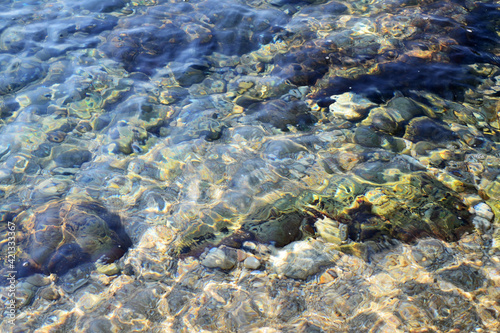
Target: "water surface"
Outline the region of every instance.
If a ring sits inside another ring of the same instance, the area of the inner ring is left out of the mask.
[[[0,226],[3,275],[12,270],[9,260],[9,225],[15,224],[16,241],[15,264],[18,297],[16,326],[9,325],[4,315],[2,326],[6,331],[101,331],[188,331],[252,332],[373,331],[381,332],[498,330],[499,260],[500,159],[498,154],[500,89],[499,8],[497,1],[262,1],[63,0],[59,1],[1,1],[0,8]],[[223,246],[260,259],[260,270],[244,269],[242,261],[226,272],[201,265],[208,249]],[[303,276],[278,261],[301,256],[293,251],[307,253],[318,266]],[[60,277],[41,287],[33,285],[33,276],[50,275]],[[121,274],[102,274],[114,261]],[[52,300],[47,295],[49,289],[61,296]]]

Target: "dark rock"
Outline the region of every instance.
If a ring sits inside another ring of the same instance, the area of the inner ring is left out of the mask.
[[[67,134],[62,131],[53,131],[47,133],[47,139],[52,142],[57,143],[63,142]]]
[[[45,76],[45,66],[34,58],[20,58],[2,53],[0,56],[0,66],[3,70],[0,76],[0,95],[4,95],[16,92]]]
[[[281,100],[272,100],[267,102],[257,103],[249,106],[246,112],[250,117],[255,119],[260,122],[268,123],[284,131],[288,131],[288,125],[294,126],[300,129],[305,129],[310,125],[315,123],[316,119],[315,117],[308,113],[309,109],[305,103],[301,101],[288,102]]]
[[[60,153],[54,158],[54,162],[55,161],[59,167],[68,168],[80,167],[84,163],[89,162],[92,158],[92,154],[89,150],[74,148]]]
[[[120,258],[128,249],[133,244],[121,225],[120,217],[109,212],[99,204],[94,202],[83,202],[55,201],[47,204],[34,212],[28,220],[19,222],[21,227],[26,233],[26,240],[19,242],[22,251],[18,267],[19,277],[26,276],[39,272],[63,274],[75,266],[91,261],[101,260],[105,263],[110,263]]]
[[[482,287],[485,281],[485,276],[476,268],[472,266],[465,264],[458,265],[460,266],[442,270],[437,274],[444,280],[451,283],[464,290],[470,292]]]

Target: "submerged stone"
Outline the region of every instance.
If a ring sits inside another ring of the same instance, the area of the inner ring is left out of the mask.
[[[442,271],[438,274],[442,279],[453,284],[462,289],[469,292],[473,291],[479,288],[484,284],[485,280],[484,276],[479,269],[467,264],[462,264],[458,266],[446,269]]]
[[[230,248],[224,247],[219,248],[213,248],[201,262],[205,267],[214,268],[219,268],[224,270],[228,270],[233,268],[237,264],[236,252]]]
[[[374,107],[376,104],[361,96],[353,93],[346,93],[339,95],[329,97],[336,102],[329,106],[330,111],[333,115],[333,116],[341,118],[352,121],[356,121],[364,118],[369,109]]]
[[[293,126],[301,130],[305,129],[316,122],[316,118],[308,112],[309,110],[307,106],[304,102],[286,102],[282,100],[271,100],[271,101],[260,103],[256,103],[249,106],[246,112],[251,119],[255,119],[260,122],[269,124],[286,132],[289,131],[289,126]]]
[[[297,196],[287,195],[272,203],[253,209],[242,217],[239,229],[241,241],[252,240],[281,247],[312,236],[320,237],[339,250],[348,253],[352,253],[368,259],[370,251],[381,250],[394,244],[393,240],[411,243],[421,238],[433,237],[446,241],[457,241],[465,232],[473,230],[472,215],[457,193],[423,171],[412,171],[404,166],[399,166],[400,169],[392,169],[385,180],[381,170],[374,170],[381,178],[379,183],[356,176],[347,176],[330,179],[331,185],[321,193],[306,190]],[[178,251],[184,253],[194,253],[208,244],[217,245],[237,234],[218,233],[198,227],[188,230],[182,237]]]
[[[301,241],[290,244],[275,253],[270,259],[271,271],[275,272],[278,274],[291,278],[304,280],[318,272],[322,266],[330,265],[340,258],[341,254],[326,244],[316,240],[310,240],[308,241]]]
[[[41,62],[34,58],[28,58],[22,59],[10,55],[4,54],[0,56],[0,64],[3,70],[0,76],[0,95],[5,95],[16,92],[30,84],[42,78],[46,74],[46,70]]]
[[[19,277],[31,275],[35,273],[50,273],[63,274],[72,268],[83,263],[99,260],[105,263],[111,263],[120,258],[132,244],[131,240],[123,228],[119,216],[108,211],[97,202],[74,202],[67,200],[51,202],[37,209],[27,218],[18,222],[25,235],[19,243],[21,250],[20,260],[17,269]]]
[[[443,124],[439,123],[439,122],[427,117],[419,117],[413,119],[406,127],[404,138],[413,142],[426,141],[436,142],[440,142],[454,140],[458,137],[450,130]]]
[[[84,163],[90,161],[93,155],[88,150],[75,148],[70,150],[64,151],[57,155],[54,159],[58,166],[63,168],[80,167]]]

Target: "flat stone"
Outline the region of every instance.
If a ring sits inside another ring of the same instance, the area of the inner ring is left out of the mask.
[[[271,256],[270,260],[271,270],[279,275],[291,278],[305,280],[310,276],[318,273],[322,266],[332,265],[340,256],[340,253],[333,249],[333,245],[328,245],[318,240],[310,239],[310,240],[294,242],[277,251]]]
[[[47,285],[51,283],[52,282],[52,278],[49,276],[48,276],[41,274],[34,274],[26,279],[26,281],[34,286],[39,287]]]
[[[117,263],[112,263],[106,265],[96,264],[97,268],[96,266],[98,272],[109,276],[119,274],[120,272],[120,268],[115,264]]]
[[[334,103],[329,106],[330,112],[336,117],[352,121],[360,120],[366,116],[370,108],[374,107],[376,105],[367,99],[353,93],[348,92],[340,95],[331,96],[331,99],[336,100]]]

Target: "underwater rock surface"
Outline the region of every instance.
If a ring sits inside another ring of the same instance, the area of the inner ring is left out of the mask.
[[[30,217],[17,221],[18,227],[25,232],[20,241],[20,261],[17,268],[19,277],[27,276],[38,272],[47,274],[52,273],[62,274],[74,267],[83,263],[98,260],[103,263],[111,263],[123,256],[133,243],[123,228],[119,216],[109,212],[102,206],[95,202],[83,202],[57,201],[48,203],[34,211]]]
[[[0,260],[0,272],[17,271],[14,281],[0,282],[2,297],[15,285],[17,314],[14,327],[2,316],[1,332],[74,331],[346,332],[499,331],[500,259],[500,39],[498,33],[500,6],[494,1],[431,0],[422,2],[398,0],[347,1],[309,0],[129,0],[95,1],[58,0],[52,1],[3,1],[0,5]],[[2,310],[9,311],[7,299]]]

